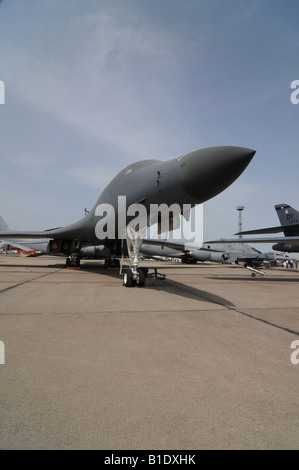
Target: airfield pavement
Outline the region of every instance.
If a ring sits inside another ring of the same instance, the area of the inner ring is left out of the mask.
[[[199,264],[195,266],[164,262],[142,261],[144,266],[157,266],[159,271],[167,276],[166,281],[149,279],[145,288],[124,288],[117,270],[105,270],[101,261],[82,261],[81,270],[65,269],[63,259],[46,257],[36,258],[0,256],[0,339],[5,348],[5,364],[0,365],[0,449],[94,449],[134,450],[266,449],[299,449],[299,363],[299,342],[296,349],[291,349],[291,343],[299,339],[299,271],[280,268],[264,269],[265,277],[251,278],[249,271],[235,265]]]

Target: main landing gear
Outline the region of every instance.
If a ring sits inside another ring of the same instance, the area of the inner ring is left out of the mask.
[[[66,258],[66,268],[80,268],[80,256],[79,256],[76,254],[72,254],[70,257]]]
[[[119,269],[120,267],[120,261],[118,259],[110,258],[106,258],[105,261],[105,269]]]

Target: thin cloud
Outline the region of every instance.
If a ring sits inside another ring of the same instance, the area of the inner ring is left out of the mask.
[[[173,34],[157,31],[140,24],[137,16],[127,17],[127,21],[103,13],[89,14],[71,19],[67,31],[65,24],[57,30],[57,35],[62,41],[65,34],[71,38],[69,52],[64,46],[60,52],[58,38],[51,54],[44,55],[43,50],[34,44],[35,38],[30,36],[24,44],[16,43],[11,45],[12,50],[6,58],[6,69],[10,69],[10,85],[18,93],[20,98],[41,111],[50,113],[62,122],[72,126],[79,132],[85,132],[100,141],[117,147],[124,153],[140,158],[153,154],[158,150],[166,152],[171,140],[175,142],[173,148],[179,144],[181,131],[181,119],[176,97],[179,89],[183,57],[179,51],[177,40]],[[47,27],[44,34],[47,41]],[[19,74],[13,73],[18,68]]]

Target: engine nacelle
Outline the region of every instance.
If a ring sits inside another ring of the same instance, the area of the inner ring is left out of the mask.
[[[215,263],[224,263],[222,262],[229,258],[229,256],[224,253],[215,253],[214,251],[202,250],[195,250],[190,253],[190,257],[191,256],[198,261],[211,261]]]
[[[222,262],[229,257],[224,253],[201,250],[196,250],[189,254],[194,258],[199,261],[203,261]]]
[[[107,252],[103,244],[99,246],[93,246],[85,247],[81,248],[80,252],[80,256],[81,258],[98,259],[102,259],[107,258]]]
[[[211,255],[210,261],[215,262],[223,262],[229,258],[229,257],[230,256],[225,253],[218,253],[212,252]]]
[[[288,252],[297,252],[297,251],[293,245],[289,243],[278,243],[274,245],[273,244],[272,249],[273,249],[277,251]]]

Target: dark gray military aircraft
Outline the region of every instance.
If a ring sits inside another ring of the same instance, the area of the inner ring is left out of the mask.
[[[239,233],[243,235],[260,234],[266,234],[283,232],[285,237],[273,238],[268,238],[268,243],[277,242],[272,247],[274,250],[284,252],[299,252],[299,212],[287,204],[283,203],[275,205],[276,211],[281,224],[280,226],[270,227],[262,229],[252,230]],[[266,243],[266,238],[261,239]]]
[[[272,250],[292,253],[299,252],[299,212],[287,204],[283,203],[275,205],[275,208],[281,224],[280,226],[268,227],[266,228],[239,232],[234,235],[252,235],[254,234],[259,235],[283,232],[285,236],[283,237],[268,237],[252,238],[226,239],[224,243],[276,243],[272,246]],[[207,243],[223,243],[225,240],[215,240]]]
[[[60,255],[66,257],[67,266],[79,266],[81,257],[92,251],[106,258],[108,264],[119,263],[119,258],[129,255],[130,267],[124,275],[124,285],[128,287],[135,286],[141,287],[145,284],[144,272],[138,268],[140,247],[143,241],[142,231],[151,224],[151,207],[163,204],[170,207],[175,203],[186,219],[191,212],[184,212],[186,204],[193,207],[219,194],[238,178],[254,156],[255,151],[246,147],[221,146],[201,149],[168,161],[150,160],[139,161],[128,166],[113,179],[104,190],[90,212],[77,222],[67,226],[41,231],[15,231],[5,230],[0,232],[0,240],[47,239],[47,253],[51,255]],[[136,218],[136,213],[142,212],[141,208],[146,214],[146,221],[139,218],[134,230],[131,225]],[[168,212],[170,226],[176,216]],[[158,219],[158,223],[163,224],[163,220]]]

